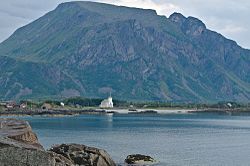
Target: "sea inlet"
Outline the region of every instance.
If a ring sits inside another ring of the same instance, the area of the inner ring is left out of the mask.
[[[170,165],[178,166],[184,165],[201,166],[222,166],[249,165],[250,153],[250,116],[236,116],[209,114],[167,114],[163,115],[157,114],[114,114],[113,116],[101,115],[86,115],[62,117],[42,117],[38,116],[32,117],[22,117],[20,118],[29,121],[33,129],[37,134],[40,142],[47,148],[54,144],[67,143],[78,143],[103,149],[107,151],[117,163],[123,163],[127,155],[132,154],[143,154],[152,156],[159,161],[159,165],[165,166]]]

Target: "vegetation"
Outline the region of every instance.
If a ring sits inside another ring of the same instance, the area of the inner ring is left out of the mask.
[[[0,106],[0,112],[4,111],[6,109],[2,106]]]
[[[246,108],[250,108],[250,103],[225,102],[211,103],[188,103],[166,102],[151,102],[153,101],[137,102],[125,101],[117,100],[113,100],[114,104],[114,107],[119,108],[153,108],[151,109],[159,108],[180,109],[197,109],[214,108],[225,109]],[[30,108],[41,108],[41,107],[44,103],[48,103],[49,104],[54,108],[62,108],[61,103],[65,104],[65,108],[95,108],[99,107],[100,104],[103,99],[97,98],[91,98],[73,97],[75,98],[71,98],[59,100],[46,100],[38,102],[32,101],[26,101],[24,100],[20,102],[23,103],[27,103],[29,109]]]
[[[19,29],[9,38],[0,44],[0,97],[6,100],[15,99],[51,99],[55,100],[62,97],[75,96],[84,96],[90,98],[103,98],[113,91],[116,99],[132,101],[158,101],[162,102],[132,103],[133,105],[153,107],[179,107],[179,103],[194,103],[226,101],[230,100],[241,102],[250,101],[250,51],[239,47],[236,42],[227,39],[221,35],[211,31],[198,19],[191,17],[185,17],[178,13],[173,14],[168,18],[157,15],[155,11],[131,8],[84,1],[63,3],[54,10],[35,21]],[[69,105],[98,106],[98,100],[76,99],[73,101],[66,101]],[[200,107],[203,105],[184,104],[185,107]],[[119,106],[127,106],[131,103],[117,102]],[[175,103],[164,103],[164,101],[172,101]],[[55,107],[59,103],[53,103]]]

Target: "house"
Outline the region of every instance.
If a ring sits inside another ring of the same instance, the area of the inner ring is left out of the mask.
[[[22,109],[23,109],[27,108],[27,104],[26,103],[22,103],[18,106]]]
[[[0,102],[0,106],[5,107],[7,107],[7,102]]]
[[[108,99],[105,99],[101,102],[100,107],[101,108],[113,108],[113,103],[111,95],[110,96]]]
[[[41,107],[42,110],[51,110],[52,109],[52,105],[48,103],[44,103]]]
[[[232,108],[233,105],[231,103],[227,103],[227,106],[230,108]]]
[[[66,105],[62,102],[60,102],[60,106],[63,107]]]
[[[14,102],[7,102],[5,107],[8,109],[13,109],[16,105],[16,103]]]

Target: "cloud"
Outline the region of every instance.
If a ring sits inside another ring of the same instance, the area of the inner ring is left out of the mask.
[[[207,27],[224,35],[229,38],[237,41],[241,45],[245,47],[250,48],[250,24],[249,20],[250,10],[250,0],[211,0],[207,1],[195,0],[91,0],[94,1],[108,3],[125,6],[156,10],[159,15],[164,15],[168,16],[174,12],[179,12],[187,16],[193,16],[198,18],[202,20],[207,26]],[[7,38],[9,36],[18,28],[27,24],[36,19],[40,17],[49,11],[53,10],[59,3],[66,2],[67,0],[10,0],[6,1],[0,1],[0,42]]]
[[[244,32],[245,34],[247,31],[247,29],[246,28],[233,25],[226,25],[222,30],[221,28],[222,33],[231,34],[240,33]]]
[[[99,2],[111,3],[111,4],[123,6],[134,7],[148,9],[152,9],[156,10],[159,15],[167,15],[171,14],[180,8],[176,5],[175,5],[172,3],[164,1],[159,2],[151,0],[96,0]]]
[[[211,0],[207,1],[195,0],[169,0],[171,1],[180,8],[180,12],[187,16],[193,16],[198,18],[202,20],[206,24],[208,28],[222,34],[228,38],[235,40],[242,46],[246,48],[250,48],[250,24],[249,20],[250,10],[250,1],[246,0]]]

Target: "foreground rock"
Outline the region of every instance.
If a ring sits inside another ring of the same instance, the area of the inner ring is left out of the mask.
[[[52,152],[46,152],[42,146],[39,142],[37,136],[32,130],[28,122],[22,120],[12,119],[0,119],[0,165],[3,166],[38,166],[36,165],[43,166],[57,166],[61,165],[69,166],[73,164],[66,158],[62,156]]]
[[[156,161],[156,160],[149,156],[139,154],[136,154],[132,155],[127,156],[126,160],[125,158],[125,163],[131,165],[129,164],[134,165],[139,165],[137,166],[144,165],[150,165],[158,163]]]
[[[1,137],[0,142],[0,165],[3,166],[60,166],[69,166],[73,165],[71,162],[64,157],[55,153],[50,152],[46,152],[46,151],[34,148],[34,147],[23,144],[21,144],[10,139],[2,139]]]
[[[63,144],[61,145],[55,146],[50,149],[50,151],[57,153],[62,155],[68,159],[73,163],[80,165],[89,166],[115,166],[115,164],[114,162],[107,153],[106,151],[95,148],[77,144]]]
[[[43,149],[42,145],[38,142],[38,139],[36,135],[32,130],[30,125],[26,121],[14,119],[0,119],[0,137],[3,138],[9,138],[25,145],[31,145],[33,148],[38,149]]]
[[[86,161],[86,166],[113,166],[115,165],[113,161],[105,151],[94,148],[86,147],[88,146],[74,144],[70,145],[60,145],[54,148],[50,151],[45,151],[41,144],[39,142],[35,133],[33,133],[31,128],[28,122],[20,120],[12,119],[0,119],[0,166],[66,166],[85,165],[83,161]],[[84,164],[78,164],[82,162]]]

